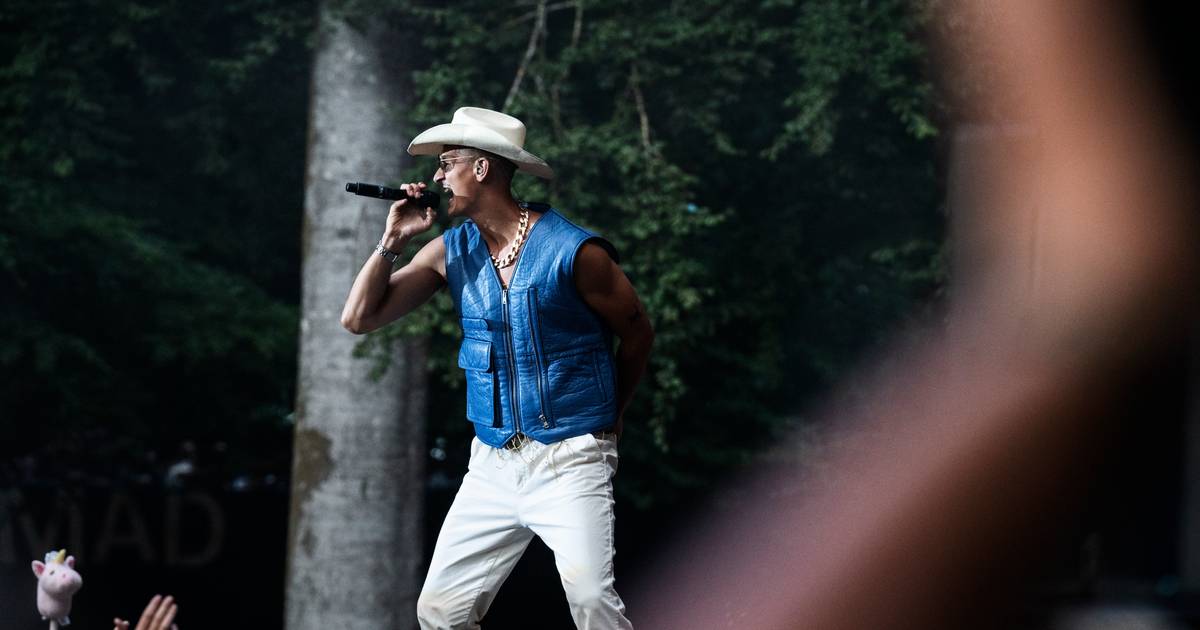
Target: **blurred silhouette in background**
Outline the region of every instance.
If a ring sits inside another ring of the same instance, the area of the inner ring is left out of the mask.
[[[725,500],[740,506],[735,516],[719,517],[680,545],[641,585],[641,628],[973,628],[1002,626],[1023,577],[1076,514],[1117,427],[1109,413],[1136,379],[1173,347],[1188,340],[1195,319],[1195,146],[1137,27],[1142,17],[1107,3],[1024,1],[935,3],[947,40],[940,43],[949,82],[962,66],[987,67],[992,77],[976,89],[963,89],[948,176],[954,276],[943,322],[932,330],[913,332],[871,373],[868,399],[830,403],[824,412],[829,447],[819,462],[762,472],[736,486]],[[1057,621],[1059,628],[1172,627],[1162,614],[1082,615]]]

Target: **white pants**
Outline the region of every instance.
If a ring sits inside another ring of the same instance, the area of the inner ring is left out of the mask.
[[[613,562],[614,506],[611,481],[617,467],[616,439],[585,434],[549,445],[531,441],[518,450],[494,449],[474,438],[468,472],[442,526],[418,604],[418,617],[422,630],[477,629],[496,594],[535,534],[552,550],[575,624],[580,629],[630,629],[624,605],[614,588]]]

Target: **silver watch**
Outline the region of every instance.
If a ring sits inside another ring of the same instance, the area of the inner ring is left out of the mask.
[[[394,264],[399,255],[397,252],[394,252],[383,247],[380,243],[376,248],[376,253],[389,261],[389,263]]]

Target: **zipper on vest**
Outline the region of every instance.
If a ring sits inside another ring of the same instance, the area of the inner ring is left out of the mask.
[[[533,298],[532,303],[527,305],[529,317],[530,335],[534,342],[534,352],[538,373],[536,381],[541,409],[538,418],[544,428],[548,429],[552,426],[546,414],[549,408],[543,386],[543,375],[547,374],[543,361],[543,352],[540,328],[535,318],[535,311],[537,304],[536,289],[530,289]]]
[[[503,314],[505,325],[505,337],[510,373],[509,388],[510,392],[511,408],[513,414],[514,426],[516,433],[521,433],[519,406],[519,391],[517,387],[517,371],[512,340],[512,328],[508,304],[508,288],[502,286],[502,296]]]
[[[502,292],[503,315],[505,324],[506,346],[508,350],[508,362],[511,376],[509,387],[515,431],[521,433],[519,398],[518,378],[512,339],[512,329],[508,304],[508,287],[504,284],[500,272],[489,260],[485,259],[487,266],[493,269],[494,277]],[[551,214],[548,207],[542,217],[530,228],[525,241],[527,247],[542,221]],[[522,261],[526,257],[521,253],[514,264],[514,272],[509,282],[511,286]],[[484,255],[488,253],[485,246]]]

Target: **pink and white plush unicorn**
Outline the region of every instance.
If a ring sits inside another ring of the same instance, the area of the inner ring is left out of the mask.
[[[82,578],[74,568],[75,558],[67,555],[64,549],[57,552],[53,551],[46,553],[44,562],[36,560],[32,562],[33,573],[38,578],[37,599],[37,608],[43,619],[51,619],[51,629],[57,625],[67,626],[70,622],[68,617],[71,607],[71,597],[82,587]]]

